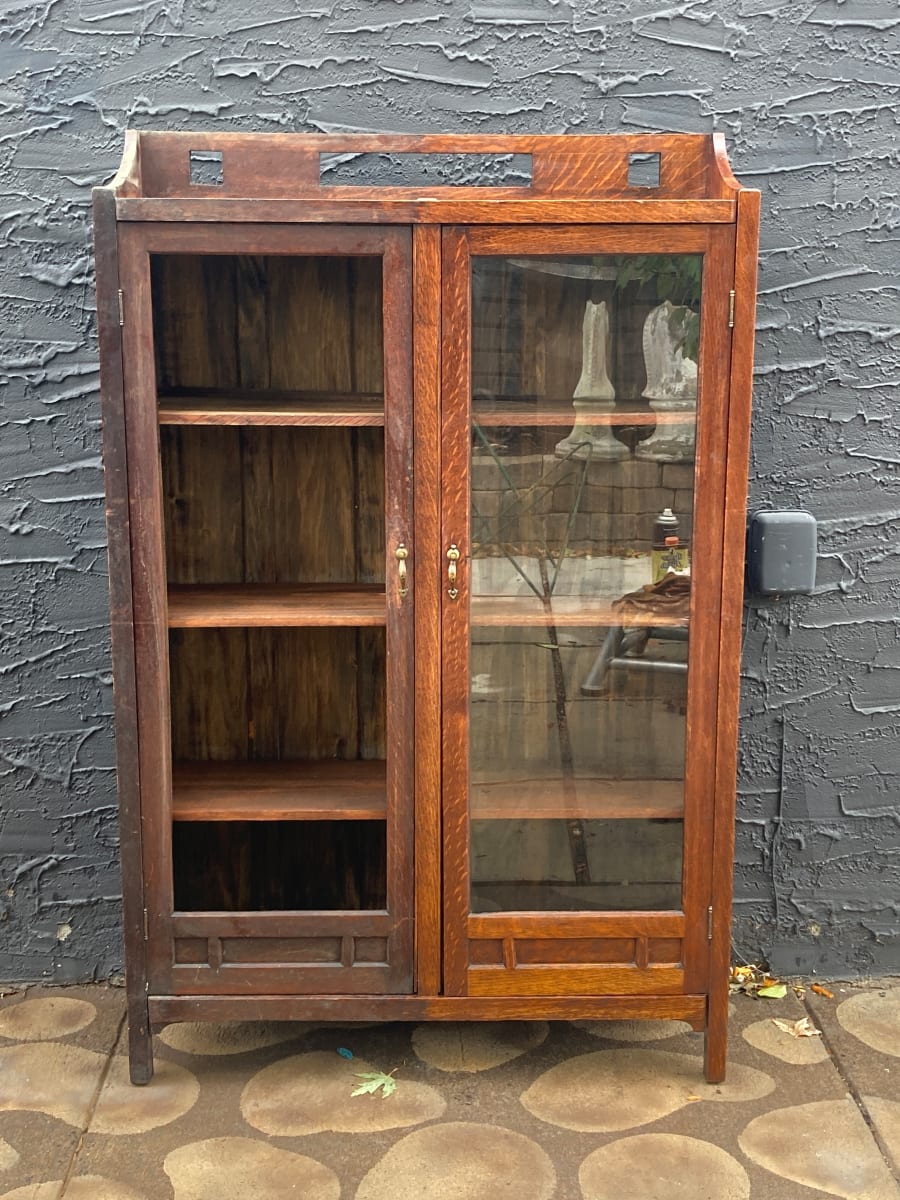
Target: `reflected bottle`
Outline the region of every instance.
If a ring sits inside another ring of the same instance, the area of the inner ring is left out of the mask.
[[[654,521],[651,546],[652,583],[658,583],[670,573],[678,575],[686,575],[690,573],[689,546],[679,537],[679,521],[672,509],[667,507]]]

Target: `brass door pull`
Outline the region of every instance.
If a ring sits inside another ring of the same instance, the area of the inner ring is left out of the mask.
[[[457,565],[462,554],[454,542],[448,549],[446,555],[448,562],[448,567],[447,571],[449,584],[448,595],[451,600],[456,600],[459,593],[457,586]]]
[[[403,598],[408,594],[408,585],[407,560],[409,552],[405,545],[401,543],[397,548],[395,552],[395,556],[398,562],[399,592],[400,597]]]

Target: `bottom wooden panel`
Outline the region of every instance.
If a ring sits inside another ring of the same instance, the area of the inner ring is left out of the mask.
[[[481,997],[353,995],[315,996],[269,995],[234,996],[208,995],[179,996],[161,995],[148,997],[150,1020],[155,1028],[177,1021],[273,1020],[332,1021],[460,1021],[608,1019],[674,1019],[689,1022],[697,1031],[706,1028],[707,997],[703,995],[536,997]]]
[[[468,965],[459,990],[471,996],[497,996],[670,995],[685,991],[684,948],[684,914],[676,913],[570,914],[500,913],[469,915]]]
[[[572,996],[596,994],[609,995],[674,995],[684,990],[684,970],[672,967],[654,967],[587,965],[533,966],[517,965],[511,968],[489,966],[470,968],[467,977],[467,991],[470,996]]]
[[[360,965],[330,961],[307,961],[298,965],[288,962],[254,963],[246,953],[243,961],[231,964],[224,962],[203,966],[177,965],[172,968],[172,987],[175,992],[185,995],[211,994],[227,997],[253,996],[261,992],[302,996],[333,992],[337,994],[367,994],[407,991],[411,984],[409,976],[402,976],[385,963],[365,962]]]
[[[387,913],[377,911],[358,913],[178,913],[173,920],[171,979],[158,985],[177,994],[295,994],[299,996],[314,994],[409,993],[412,989],[412,971],[401,948],[398,952],[392,919]]]

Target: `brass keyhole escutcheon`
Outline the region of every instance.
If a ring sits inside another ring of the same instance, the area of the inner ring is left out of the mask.
[[[408,584],[407,561],[409,552],[406,546],[401,543],[396,549],[395,554],[398,564],[399,590],[399,596],[404,599],[408,593]]]
[[[448,562],[447,572],[449,585],[448,590],[448,595],[450,599],[455,601],[459,594],[457,586],[457,565],[461,556],[461,552],[455,543],[452,543],[448,549],[446,555]]]

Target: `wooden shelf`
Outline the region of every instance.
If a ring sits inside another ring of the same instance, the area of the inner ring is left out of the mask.
[[[599,426],[624,426],[687,425],[695,422],[696,410],[656,412],[646,410],[632,411],[622,410],[590,412],[584,409],[576,410],[571,397],[566,399],[542,398],[533,402],[511,399],[507,402],[482,405],[475,401],[472,408],[472,422],[484,427],[511,426],[556,426],[570,428],[575,424]]]
[[[505,779],[499,782],[472,783],[470,791],[470,814],[473,819],[644,819],[683,819],[683,782],[676,780],[624,780],[576,779],[573,784],[574,795],[566,796],[560,777],[548,779]]]
[[[331,626],[384,626],[386,619],[386,601],[384,588],[378,585],[306,585],[217,584],[213,585],[170,585],[168,592],[168,623],[170,627]]]
[[[372,393],[310,393],[306,392],[198,389],[190,392],[160,396],[158,414],[160,424],[311,426],[384,426],[384,396]]]
[[[314,761],[198,762],[176,763],[173,770],[173,820],[184,821],[384,820],[386,815],[386,766],[383,760],[364,761],[318,760]]]
[[[613,607],[613,601],[575,596],[555,596],[547,608],[537,596],[524,595],[515,597],[495,596],[474,596],[471,605],[473,626],[483,627],[548,626],[570,626],[686,627],[689,623],[685,616],[674,613],[663,605],[646,607],[645,611],[620,610]]]
[[[316,761],[176,763],[173,772],[173,819],[183,821],[385,820],[386,810],[386,769],[384,761],[320,760]],[[681,819],[683,815],[683,785],[681,781],[576,779],[573,796],[566,796],[559,777],[548,779],[509,779],[471,784],[471,819]]]

